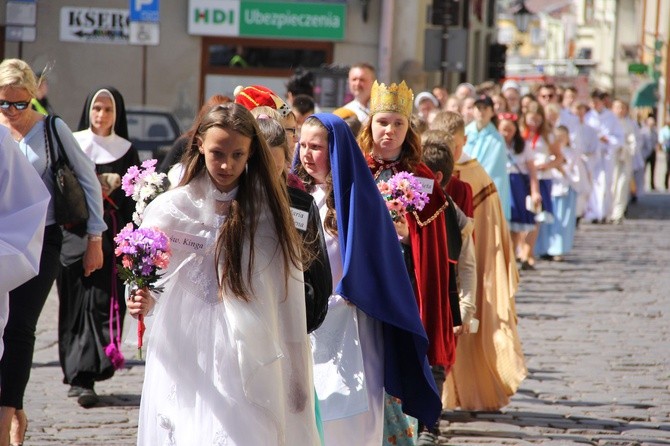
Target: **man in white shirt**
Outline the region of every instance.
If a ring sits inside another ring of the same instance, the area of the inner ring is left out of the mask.
[[[612,111],[618,119],[624,133],[624,139],[614,156],[614,171],[612,188],[613,200],[613,206],[610,218],[614,223],[622,223],[630,196],[630,192],[633,170],[633,164],[636,154],[641,152],[642,139],[638,125],[629,115],[629,108],[628,104],[619,99],[615,99],[613,103]]]
[[[577,91],[575,87],[570,86],[565,88],[561,104],[559,121],[559,125],[563,125],[567,127],[570,133],[571,141],[574,141],[574,133],[579,124],[579,119],[572,111],[572,107],[577,97]]]
[[[598,133],[599,141],[599,158],[597,163],[594,167],[593,188],[589,205],[585,217],[595,222],[605,223],[611,213],[613,205],[612,187],[615,158],[618,149],[624,142],[624,133],[618,119],[605,105],[606,93],[596,89],[591,93],[591,109],[585,117],[587,124],[595,128]]]
[[[578,150],[585,159],[585,163],[588,174],[583,180],[588,183],[588,187],[584,187],[578,196],[576,213],[578,220],[584,216],[592,191],[592,186],[596,165],[600,162],[599,145],[599,140],[597,130],[586,123],[585,118],[588,111],[588,107],[585,103],[579,102],[575,102],[572,107],[572,111],[578,120],[578,124],[575,129],[574,134],[571,134],[572,142],[576,150]]]
[[[344,108],[351,110],[355,113],[361,123],[363,123],[367,120],[369,113],[369,104],[372,86],[376,76],[375,68],[371,65],[366,63],[357,63],[350,68],[348,76],[349,89],[354,98],[352,101],[344,105]]]

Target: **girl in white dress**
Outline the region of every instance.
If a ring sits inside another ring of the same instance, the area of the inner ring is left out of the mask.
[[[381,333],[381,324],[368,316],[341,296],[334,293],[329,300],[329,306],[325,321],[311,336],[314,361],[315,381],[324,427],[326,446],[350,444],[377,446],[382,443],[383,423],[383,339]],[[303,179],[308,173],[307,186],[319,209],[330,262],[334,289],[342,277],[342,259],[338,242],[335,211],[329,197],[332,192],[332,178],[328,178],[330,173],[328,146],[328,130],[315,118],[308,118],[301,129],[300,156],[302,167],[299,171]]]
[[[300,252],[301,243],[290,214],[286,190],[275,173],[272,157],[251,113],[240,104],[224,104],[214,108],[203,117],[183,159],[185,174],[178,187],[159,196],[146,208],[142,227],[157,227],[171,238],[172,256],[163,284],[165,291],[159,295],[141,289],[129,297],[128,308],[131,315],[146,314],[149,338],[138,430],[138,445],[224,445],[229,446],[320,445],[314,411],[312,372],[309,339],[306,333],[305,306],[302,272],[305,254]]]
[[[540,225],[552,218],[547,215],[552,214],[551,187],[551,169],[561,166],[564,160],[551,132],[551,124],[545,117],[543,106],[539,102],[531,101],[526,106],[526,110],[519,123],[520,129],[526,144],[526,150],[530,151],[536,168],[541,197],[542,211],[535,219],[537,223],[534,229],[528,233],[526,239],[528,246],[528,255],[522,265],[522,269],[526,270],[535,268],[535,249]],[[547,219],[539,219],[543,216]]]

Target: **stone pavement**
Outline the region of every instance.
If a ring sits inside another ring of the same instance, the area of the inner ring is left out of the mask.
[[[520,334],[530,374],[509,405],[499,412],[450,412],[443,415],[441,444],[460,445],[568,445],[572,444],[609,445],[670,445],[670,298],[667,291],[670,286],[670,195],[664,192],[645,196],[630,208],[630,218],[621,225],[582,225],[577,234],[575,250],[562,262],[539,262],[536,272],[524,272],[517,300]],[[132,361],[112,379],[96,386],[102,402],[91,409],[82,409],[66,392],[57,358],[57,295],[52,291],[41,318],[31,379],[28,386],[25,407],[30,420],[26,445],[131,445],[135,443],[139,402],[144,368],[140,361]],[[135,350],[130,346],[123,346],[127,358],[132,358]]]
[[[577,232],[574,251],[562,262],[538,262],[536,271],[522,271],[520,290],[516,298],[520,334],[530,374],[509,405],[499,412],[491,413],[454,412],[443,415],[444,444],[491,445],[570,444],[611,445],[670,445],[670,295],[670,195],[659,193],[645,197],[629,208],[630,218],[621,225],[583,224]]]

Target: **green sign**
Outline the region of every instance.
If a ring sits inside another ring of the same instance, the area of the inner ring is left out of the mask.
[[[345,4],[281,2],[228,0],[189,0],[188,34],[201,35],[308,39],[339,40],[344,39],[346,8]]]
[[[288,3],[268,3],[243,1],[241,7],[240,36],[294,37],[298,38],[340,40],[344,38],[345,5],[341,4],[330,5],[326,4]]]
[[[632,63],[628,65],[628,73],[640,74],[644,74],[648,71],[648,67],[646,64],[640,63]]]

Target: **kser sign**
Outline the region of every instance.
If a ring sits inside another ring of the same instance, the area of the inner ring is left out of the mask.
[[[125,9],[89,8],[62,7],[60,17],[60,40],[72,42],[118,44],[127,44],[129,39],[129,11]]]

